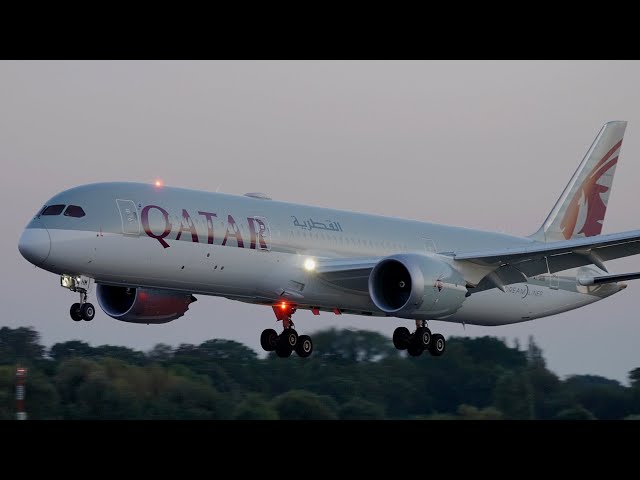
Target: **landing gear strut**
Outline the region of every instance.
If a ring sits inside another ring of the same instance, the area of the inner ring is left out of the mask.
[[[412,335],[406,327],[400,327],[396,328],[393,334],[393,344],[399,350],[406,350],[410,356],[420,356],[427,349],[432,356],[440,356],[445,353],[446,343],[443,335],[439,334],[432,334],[427,326],[425,320],[416,320],[416,330]]]
[[[282,320],[283,324],[283,331],[279,336],[274,329],[265,329],[261,335],[261,346],[266,351],[275,351],[277,356],[283,358],[289,357],[294,350],[298,356],[305,358],[311,355],[313,348],[311,338],[307,335],[298,336],[291,318],[297,309],[293,306],[284,303],[273,307],[277,320]]]
[[[61,286],[75,292],[79,292],[80,296],[80,302],[72,305],[70,309],[70,316],[75,321],[82,321],[80,320],[90,321],[95,317],[95,307],[90,303],[86,302],[91,283],[91,279],[84,277],[74,277],[67,275],[63,275],[61,278]]]

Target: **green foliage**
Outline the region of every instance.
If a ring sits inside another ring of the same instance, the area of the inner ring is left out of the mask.
[[[287,420],[330,420],[338,418],[332,404],[330,397],[322,396],[310,392],[299,390],[293,390],[276,397],[273,402],[273,406],[278,413],[280,419]]]
[[[166,410],[162,411],[156,412],[156,416],[166,419],[218,419],[229,418],[231,411],[231,405],[225,399],[209,385],[182,378],[171,383],[168,389],[162,393],[163,401]]]
[[[360,330],[343,330],[338,332],[335,328],[314,334],[314,355],[321,359],[338,364],[347,364],[359,362],[370,362],[397,355],[397,351],[389,341],[389,339],[376,332]]]
[[[6,420],[15,419],[16,414],[15,403],[15,368],[11,366],[0,366],[0,420]]]
[[[213,339],[204,342],[196,348],[202,358],[225,360],[242,363],[246,365],[257,358],[257,354],[251,349],[238,342],[230,340]]]
[[[533,389],[524,369],[507,372],[501,376],[497,383],[494,394],[496,407],[505,414],[506,418],[511,419],[534,419]]]
[[[530,385],[533,404],[533,418],[538,419],[551,419],[555,411],[556,398],[562,391],[562,386],[559,378],[545,367],[543,363],[534,362],[529,364],[526,370],[526,376]]]
[[[573,403],[582,405],[599,419],[611,420],[616,419],[621,419],[630,414],[639,412],[638,404],[634,402],[632,389],[622,386],[619,382],[595,375],[575,375],[567,379],[564,383],[565,394]]]
[[[457,420],[459,419],[456,415],[452,414],[433,413],[435,414],[425,415],[421,415],[413,416],[412,419],[415,420]]]
[[[122,361],[136,365],[145,365],[148,361],[147,357],[143,352],[137,351],[127,347],[107,345],[102,345],[94,349],[95,355],[96,357],[105,358],[112,358],[122,360]]]
[[[355,398],[343,404],[339,409],[339,418],[343,420],[364,420],[385,419],[385,414],[384,409],[378,404],[359,398]]]
[[[42,371],[32,368],[28,371],[25,387],[25,409],[28,413],[29,419],[40,420],[60,419],[60,401],[58,392],[48,376]]]
[[[240,420],[275,420],[279,419],[278,412],[270,405],[271,404],[259,395],[252,394],[245,399],[242,403],[240,403],[236,410],[233,418]]]
[[[150,361],[155,362],[166,362],[172,359],[174,354],[173,347],[166,344],[161,343],[156,345],[146,354]]]
[[[80,357],[89,358],[95,356],[94,350],[88,343],[76,340],[72,340],[66,342],[54,344],[49,351],[49,356],[56,361],[60,361],[66,358]]]
[[[594,420],[597,418],[590,411],[580,405],[575,405],[577,406],[560,411],[555,417],[556,420]]]
[[[39,342],[39,333],[30,327],[21,327],[14,329],[7,327],[2,327],[0,330],[0,364],[11,364],[19,362],[25,364],[29,364],[44,357],[45,349]]]
[[[73,340],[53,345],[48,352],[39,342],[39,335],[33,328],[0,329],[0,420],[15,418],[15,374],[17,365],[28,366],[25,403],[29,419],[239,419],[243,420],[314,419],[364,420],[373,419],[479,420],[518,419],[640,419],[640,367],[629,371],[629,388],[616,381],[593,375],[576,375],[563,380],[548,369],[542,351],[531,337],[525,350],[494,337],[470,338],[454,337],[448,340],[446,355],[437,358],[425,353],[416,359],[396,350],[388,337],[375,332],[330,329],[314,334],[314,354],[305,360],[297,357],[282,359],[272,354],[263,359],[246,346],[232,340],[212,339],[198,345],[182,344],[176,347],[160,343],[145,353],[123,346],[105,345],[94,347],[83,341]]]
[[[453,337],[447,343],[448,349],[454,343],[460,343],[472,363],[479,364],[501,365],[506,369],[515,369],[526,365],[527,359],[524,353],[515,348],[508,347],[506,343],[494,337],[486,336],[472,339],[468,338]]]
[[[503,419],[503,414],[498,410],[492,407],[487,407],[483,409],[479,409],[476,407],[469,405],[460,405],[457,412],[458,414],[458,419],[465,420],[499,420]]]

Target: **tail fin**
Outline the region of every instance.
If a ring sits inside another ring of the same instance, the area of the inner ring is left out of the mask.
[[[547,242],[576,238],[596,236],[601,233],[619,155],[626,126],[626,121],[613,121],[605,124],[600,131],[581,163],[543,224],[537,232],[529,237],[535,240]]]

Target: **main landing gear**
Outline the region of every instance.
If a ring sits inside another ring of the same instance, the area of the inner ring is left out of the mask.
[[[61,280],[61,286],[75,292],[79,292],[80,296],[80,302],[72,305],[70,309],[70,316],[75,321],[82,321],[80,320],[90,321],[95,317],[95,307],[90,303],[86,302],[91,283],[91,279],[84,277],[75,277],[67,275],[62,275]]]
[[[427,349],[432,356],[439,356],[443,355],[445,351],[446,343],[443,335],[439,334],[432,334],[427,326],[425,320],[416,320],[416,330],[412,335],[406,327],[400,327],[396,328],[393,334],[393,344],[399,350],[407,350],[408,354],[415,357],[420,356]]]
[[[285,303],[273,307],[274,311],[278,320],[282,320],[284,329],[280,335],[273,329],[265,329],[261,335],[261,346],[266,351],[275,351],[277,356],[283,358],[289,357],[294,350],[298,356],[305,358],[311,355],[313,349],[313,345],[311,339],[308,335],[298,335],[294,327],[291,317],[296,310],[296,308]]]

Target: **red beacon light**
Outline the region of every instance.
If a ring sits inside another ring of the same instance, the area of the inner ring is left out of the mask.
[[[154,182],[155,187],[159,187],[158,188],[163,186],[164,184],[162,180],[158,179]]]

